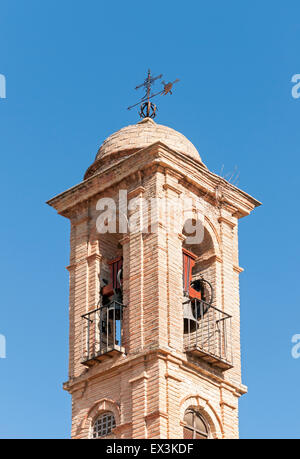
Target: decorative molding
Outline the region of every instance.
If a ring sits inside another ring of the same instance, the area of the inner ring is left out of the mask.
[[[56,209],[60,214],[69,218],[78,206],[78,204],[85,202],[96,195],[116,186],[123,180],[135,173],[139,170],[143,171],[151,167],[166,167],[181,176],[184,181],[190,183],[202,192],[213,194],[213,190],[220,181],[220,177],[210,171],[199,161],[185,155],[170,148],[162,142],[155,142],[154,144],[136,151],[130,156],[125,155],[121,160],[111,164],[108,160],[108,166],[95,171],[95,174],[64,192],[47,201],[48,204]],[[226,203],[236,208],[238,213],[238,218],[249,214],[253,209],[262,204],[246,193],[240,190],[224,180],[221,181],[224,188]]]
[[[128,193],[128,199],[133,199],[133,198],[142,194],[145,192],[145,188],[143,186],[139,186],[139,187],[135,189]]]
[[[165,375],[166,380],[168,378],[169,378],[174,380],[178,382],[183,382],[183,379],[178,376],[175,375],[169,372],[168,371]]]
[[[102,398],[94,403],[83,418],[81,425],[81,429],[84,429],[86,426],[90,428],[92,423],[96,416],[98,416],[101,412],[110,411],[114,414],[117,426],[119,424],[120,420],[120,408],[119,404],[115,401],[111,399],[106,398]]]
[[[103,257],[101,254],[97,253],[92,253],[94,254],[88,255],[86,259],[88,263],[89,263],[96,260],[100,261],[104,258]]]
[[[77,264],[75,263],[70,265],[69,265],[64,268],[70,272],[76,268]]]
[[[237,207],[232,203],[226,202],[222,202],[222,206],[220,207],[224,208],[224,209],[229,211],[233,217],[237,216],[235,215],[237,211]]]
[[[101,254],[95,253],[90,255],[74,263],[67,266],[66,265],[66,269],[70,272],[76,268],[77,267],[83,264],[93,262],[91,261],[97,260],[101,261],[103,258]]]
[[[77,267],[83,264],[86,264],[87,262],[87,258],[86,258],[79,260],[79,261],[72,264],[66,267],[66,269],[70,272],[76,268]]]
[[[130,237],[127,233],[123,238],[119,240],[119,242],[122,246],[129,242],[130,241]]]
[[[232,409],[232,410],[236,410],[237,408],[237,407],[224,401],[221,401],[220,404],[220,406],[226,406]]]
[[[176,171],[172,170],[172,168],[168,166],[165,166],[163,171],[166,178],[167,180],[167,177],[171,177],[177,179],[178,181],[181,177],[181,175]]]
[[[182,194],[182,191],[179,190],[175,187],[167,183],[165,183],[164,185],[163,183],[163,188],[164,190],[168,190],[168,189],[174,192],[179,195]]]
[[[221,419],[216,410],[210,402],[206,399],[202,397],[198,394],[191,394],[183,399],[180,404],[180,416],[181,422],[183,422],[185,410],[189,408],[199,409],[203,411],[203,415],[209,426],[210,433],[212,434],[213,438],[222,438],[224,435],[224,430]]]
[[[238,273],[242,273],[244,270],[244,268],[237,266],[234,265],[233,268],[234,271]]]
[[[217,387],[224,387],[225,389],[235,391],[237,397],[247,392],[247,387],[243,385],[227,380],[199,366],[192,362],[185,360],[182,354],[178,354],[177,358],[168,348],[159,348],[155,349],[148,349],[141,351],[141,354],[135,355],[128,355],[121,360],[118,361],[118,367],[110,368],[106,368],[99,373],[99,367],[95,366],[84,373],[78,376],[72,378],[68,381],[64,383],[63,388],[69,392],[75,391],[86,379],[90,380],[99,378],[100,377],[110,377],[114,373],[120,374],[126,366],[128,368],[133,368],[144,362],[145,357],[154,360],[157,358],[165,361],[169,360],[173,362],[175,359],[181,369],[195,375],[201,376],[204,382],[205,381],[215,385]]]
[[[144,417],[146,422],[153,419],[160,417],[162,417],[166,419],[168,419],[168,417],[167,413],[160,410],[158,410],[153,412],[152,412],[148,414]]]
[[[136,377],[131,379],[128,381],[130,384],[134,383],[143,379],[149,379],[149,377],[145,371],[142,374]]]
[[[221,216],[221,217],[218,218],[218,222],[220,223],[224,222],[225,223],[233,229],[236,225],[236,223],[235,223],[230,220],[226,218]]]
[[[248,391],[248,387],[246,385],[242,384],[241,385],[240,387],[236,389],[236,393],[237,391],[238,396],[246,394]]]

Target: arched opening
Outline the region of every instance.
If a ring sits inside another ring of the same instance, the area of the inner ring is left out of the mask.
[[[119,242],[120,236],[117,234],[104,234],[99,241],[100,251],[104,255],[101,261],[100,278],[100,292],[98,318],[99,322],[98,328],[100,347],[100,352],[104,352],[117,347],[118,349],[122,344],[122,330],[123,308],[123,256],[122,247]]]
[[[98,260],[99,286],[98,300],[94,308],[82,316],[82,335],[83,363],[88,366],[92,366],[96,360],[100,361],[109,355],[120,353],[125,351],[123,345],[123,250],[120,241],[122,235],[118,233],[106,233],[97,235],[98,252],[102,257]]]
[[[184,332],[186,335],[196,331],[199,326],[199,321],[208,313],[210,306],[214,305],[215,297],[215,289],[216,269],[215,260],[213,256],[215,252],[212,239],[207,229],[203,228],[203,234],[201,244],[191,244],[187,242],[190,240],[183,229],[183,234],[186,238],[183,243],[183,288]]]
[[[202,241],[198,244],[188,244],[189,239],[183,229],[183,234],[186,238],[183,244],[183,249],[189,252],[194,255],[194,260],[195,262],[192,269],[192,276],[191,281],[193,282],[197,280],[202,277],[210,283],[215,291],[215,273],[216,269],[215,260],[216,250],[211,236],[207,228],[204,228]],[[204,295],[204,299],[208,302],[210,302],[210,295],[211,293],[207,283],[207,285],[202,287],[205,289],[202,293]]]
[[[183,231],[185,237],[182,248],[183,252],[183,309],[184,331],[184,344],[185,350],[222,369],[227,369],[231,367],[232,360],[231,339],[231,316],[222,311],[222,306],[217,304],[217,299],[220,295],[216,288],[221,285],[220,271],[217,273],[217,248],[214,243],[213,237],[208,228],[204,227],[202,234],[201,242],[195,244],[190,236]]]

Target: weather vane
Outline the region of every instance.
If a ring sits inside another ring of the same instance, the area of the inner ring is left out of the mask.
[[[163,95],[172,94],[172,89],[173,85],[179,81],[179,78],[172,82],[166,83],[162,81],[163,86],[163,90],[160,91],[152,95],[151,89],[156,80],[161,79],[163,75],[162,74],[156,77],[151,76],[151,72],[149,68],[147,77],[143,83],[135,88],[136,90],[140,88],[145,88],[146,92],[145,94],[139,102],[127,108],[129,110],[139,105],[140,105],[140,110],[139,114],[142,119],[148,117],[153,118],[156,116],[157,106],[149,100],[159,95]]]

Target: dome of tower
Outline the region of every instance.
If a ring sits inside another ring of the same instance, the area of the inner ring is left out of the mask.
[[[130,154],[155,143],[159,141],[165,144],[171,149],[184,154],[200,162],[201,158],[195,146],[181,133],[169,127],[158,124],[150,118],[145,118],[134,125],[130,125],[123,128],[109,136],[103,143],[97,153],[95,161],[86,173],[85,178],[93,174],[98,168],[99,163],[104,163],[114,161],[118,158],[130,155]]]
[[[182,134],[169,127],[155,123],[151,118],[145,118],[136,124],[127,126],[109,136],[102,144],[96,156],[96,160],[125,149],[142,149],[158,141],[165,143],[170,148],[187,155],[199,161],[201,161],[200,155],[192,143]]]

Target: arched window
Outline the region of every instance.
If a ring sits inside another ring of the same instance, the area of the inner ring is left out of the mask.
[[[209,433],[208,428],[206,423],[199,413],[190,409],[185,412],[184,421],[186,425],[184,427],[184,439],[206,439],[209,437]]]
[[[98,416],[94,422],[93,427],[92,437],[94,438],[98,438],[106,436],[110,434],[112,430],[112,429],[116,427],[115,419],[113,413],[109,412],[105,412],[107,413],[103,413],[99,416]]]

